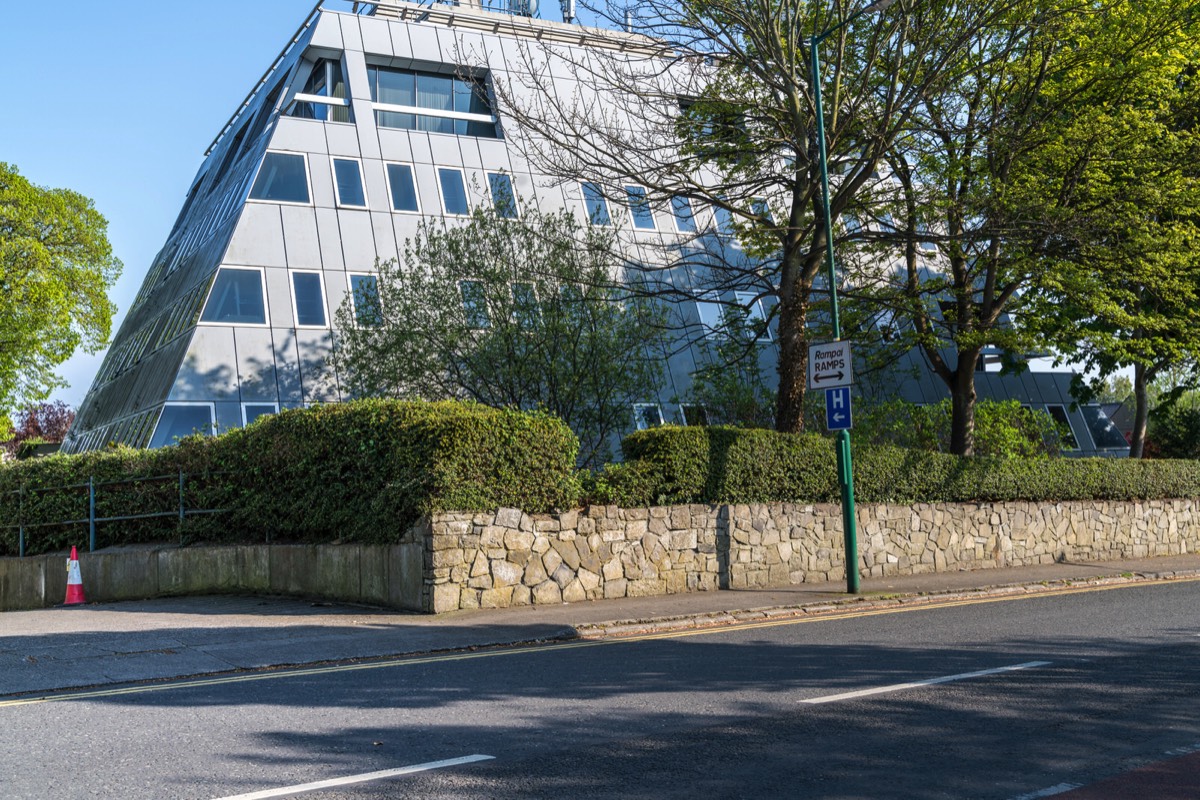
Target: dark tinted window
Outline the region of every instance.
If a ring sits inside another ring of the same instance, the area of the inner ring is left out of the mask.
[[[309,195],[304,156],[296,154],[274,153],[267,153],[250,194],[251,199],[285,202],[309,203]]]

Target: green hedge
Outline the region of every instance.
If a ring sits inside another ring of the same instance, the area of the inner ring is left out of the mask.
[[[188,516],[181,532],[176,516],[147,521],[103,523],[98,530],[98,546],[176,539],[234,542],[265,540],[389,542],[397,539],[419,516],[438,511],[518,507],[533,512],[576,506],[581,496],[574,468],[578,442],[563,422],[547,415],[498,410],[473,404],[384,401],[371,400],[284,412],[214,438],[193,437],[173,447],[144,451],[124,449],[19,462],[0,468],[0,554],[16,554],[18,515],[26,523],[87,518],[87,487],[41,492],[36,489],[97,481],[97,517],[176,510],[179,502],[178,471],[186,472],[185,503],[188,508],[225,509],[223,514]],[[86,543],[87,525],[29,528],[26,554],[52,551]],[[166,480],[104,485],[137,477],[167,476]]]
[[[627,505],[682,503],[829,502],[839,498],[833,441],[816,435],[793,435],[764,430],[667,426],[633,433],[622,442],[626,463],[597,474],[591,487],[597,500]],[[1187,460],[961,458],[940,453],[858,445],[853,451],[856,498],[863,502],[957,502],[1022,500],[1037,501],[1151,499],[1200,496],[1200,462]]]

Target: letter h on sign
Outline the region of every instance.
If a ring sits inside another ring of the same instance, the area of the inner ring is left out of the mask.
[[[831,431],[848,430],[852,428],[852,418],[850,388],[846,387],[827,389],[825,393],[826,405],[827,429]]]

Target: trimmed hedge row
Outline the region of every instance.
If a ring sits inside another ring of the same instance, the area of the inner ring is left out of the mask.
[[[0,468],[0,555],[18,553],[18,516],[27,524],[88,518],[88,488],[37,492],[36,488],[85,484],[92,475],[98,484],[97,517],[171,511],[179,506],[178,472],[186,472],[185,505],[190,509],[223,509],[226,513],[188,516],[181,532],[177,516],[141,521],[103,523],[98,530],[99,546],[185,538],[219,542],[259,541],[272,537],[296,541],[395,542],[420,516],[444,510],[482,510],[515,506],[532,512],[577,506],[580,491],[574,465],[579,442],[562,422],[548,415],[498,410],[474,404],[370,400],[283,412],[214,438],[191,437],[177,446],[153,450],[121,449],[24,461]],[[26,554],[58,550],[87,541],[87,525],[32,527],[27,532]],[[165,480],[106,485],[140,476],[163,476]]]
[[[679,503],[832,502],[839,498],[833,441],[816,435],[794,435],[759,429],[679,427],[669,426],[631,433],[622,443],[626,464],[607,469],[595,478],[594,492],[601,501],[630,506]],[[1042,458],[1034,459],[964,458],[941,453],[859,445],[853,452],[856,499],[864,502],[897,503],[925,502],[1113,500],[1152,499],[1200,496],[1200,461]]]

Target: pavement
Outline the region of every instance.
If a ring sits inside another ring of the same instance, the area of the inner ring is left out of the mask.
[[[1100,562],[1067,562],[1039,566],[864,579],[859,595],[847,595],[844,583],[813,583],[777,589],[712,592],[476,611],[429,616],[361,606],[273,597],[223,595],[167,598],[0,613],[0,697],[37,695],[72,689],[262,669],[454,651],[537,642],[628,635],[787,617],[1012,594],[1055,592],[1071,586],[1200,577],[1200,553],[1159,558]]]

